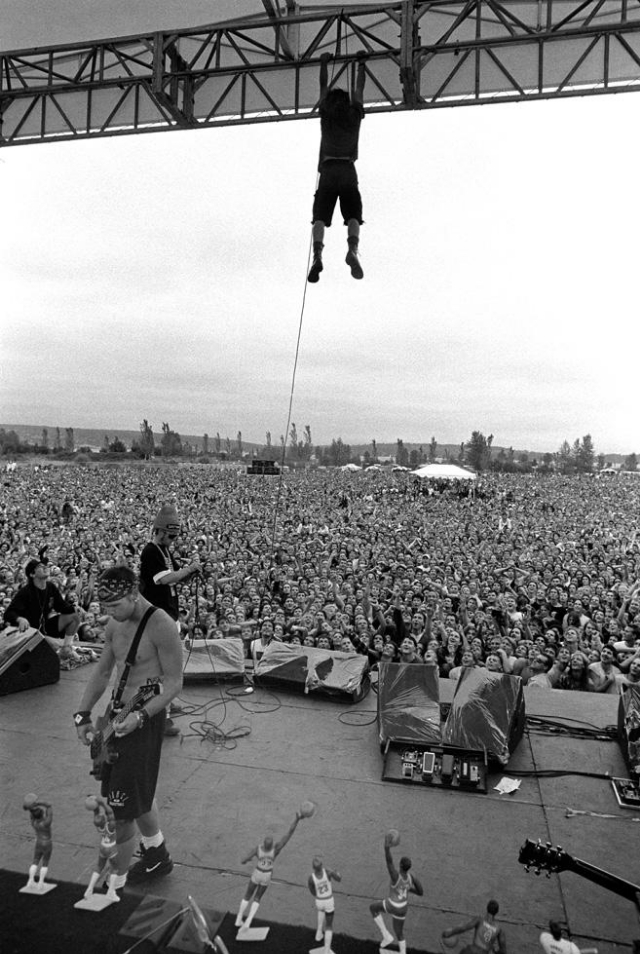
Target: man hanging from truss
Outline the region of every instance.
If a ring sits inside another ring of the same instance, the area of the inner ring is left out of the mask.
[[[323,268],[322,255],[325,228],[330,227],[335,204],[338,199],[345,224],[348,230],[348,252],[345,260],[355,279],[363,279],[363,271],[358,256],[359,233],[362,222],[362,202],[355,165],[358,155],[358,142],[361,122],[364,116],[363,98],[365,75],[364,53],[359,54],[356,82],[356,86],[352,96],[342,88],[328,89],[328,64],[332,54],[324,53],[321,58],[320,75],[320,97],[321,139],[319,163],[319,180],[313,206],[313,260],[308,276],[308,282],[316,283]]]

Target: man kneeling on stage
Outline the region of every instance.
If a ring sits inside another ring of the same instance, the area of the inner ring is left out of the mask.
[[[61,658],[72,658],[72,645],[80,623],[80,618],[73,605],[66,600],[55,585],[50,581],[48,565],[40,559],[32,559],[26,564],[25,571],[28,583],[18,590],[4,613],[4,623],[8,626],[16,626],[21,633],[31,628],[39,630],[53,648],[60,651]]]

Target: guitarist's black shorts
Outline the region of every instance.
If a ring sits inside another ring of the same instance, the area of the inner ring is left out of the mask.
[[[133,820],[151,810],[156,789],[165,724],[165,709],[150,719],[144,727],[116,740],[114,746],[118,754],[117,760],[107,767],[107,777],[102,782],[101,794],[108,800],[117,820],[126,821]]]

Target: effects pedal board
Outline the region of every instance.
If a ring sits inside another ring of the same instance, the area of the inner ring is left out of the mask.
[[[383,772],[383,780],[396,781],[424,786],[487,793],[487,765],[486,752],[462,749],[451,746],[414,747],[395,743],[388,743],[385,753],[385,762]]]
[[[616,798],[620,807],[640,811],[640,782],[636,779],[611,778],[611,781]]]

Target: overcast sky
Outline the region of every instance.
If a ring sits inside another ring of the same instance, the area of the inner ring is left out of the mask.
[[[319,135],[318,119],[1,149],[2,228],[0,232],[1,346],[0,417],[3,423],[133,430],[146,417],[158,432],[164,420],[182,434],[216,434],[261,442],[269,429],[275,443],[285,430],[299,323],[302,327],[292,418],[300,431],[309,423],[314,443],[386,441],[459,443],[477,429],[494,435],[494,444],[545,452],[590,433],[598,453],[640,451],[640,427],[637,422],[637,220],[638,94],[564,101],[447,109],[368,116],[362,126],[358,169],[365,208],[361,244],[365,280],[354,282],[345,263],[346,231],[337,217],[326,235],[325,268],[318,285],[305,287]]]

